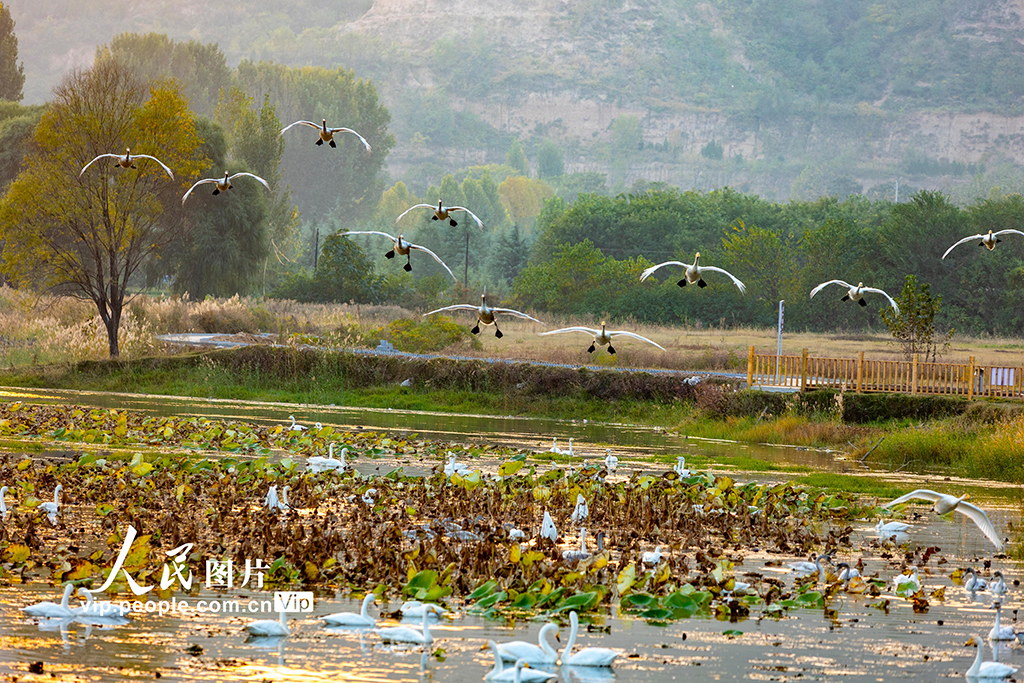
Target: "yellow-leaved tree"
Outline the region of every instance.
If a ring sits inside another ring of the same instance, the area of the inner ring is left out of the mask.
[[[37,126],[24,161],[24,167],[0,203],[0,230],[6,274],[20,284],[47,288],[93,301],[107,330],[111,357],[119,356],[118,332],[130,278],[148,258],[158,256],[161,248],[187,228],[180,197],[207,164],[192,114],[174,82],[142,84],[119,61],[107,60],[89,70],[72,72],[55,88],[54,99]],[[174,172],[173,180],[154,160],[135,159],[135,168],[123,169],[114,158],[99,159],[80,175],[82,168],[98,155],[108,153],[124,154],[127,147],[133,154],[146,154],[158,158]]]

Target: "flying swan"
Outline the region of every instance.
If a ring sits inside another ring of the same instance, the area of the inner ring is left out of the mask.
[[[855,286],[841,280],[830,280],[820,284],[810,291],[810,297],[812,298],[825,287],[831,284],[837,284],[846,287],[848,291],[841,301],[853,300],[857,302],[864,308],[867,304],[863,297],[863,293],[867,292],[878,293],[886,297],[898,315],[900,309],[891,296],[881,289],[865,287],[861,281]]]
[[[319,136],[315,144],[318,146],[328,143],[330,147],[334,148],[338,147],[334,140],[334,134],[342,132],[354,134],[363,145],[368,153],[372,151],[370,144],[358,133],[352,129],[343,127],[333,128],[327,128],[326,119],[322,119],[322,126],[309,121],[301,120],[295,122],[285,127],[280,131],[279,136],[291,128],[297,125],[304,125],[317,129]]]
[[[944,259],[955,248],[961,244],[977,239],[982,239],[978,246],[984,246],[990,251],[994,249],[996,244],[1001,242],[999,235],[1012,233],[1024,236],[1024,232],[1013,229],[1006,229],[996,232],[989,230],[987,235],[979,234],[966,237],[958,241],[946,250],[942,257]]]
[[[411,251],[416,250],[421,251],[429,255],[440,264],[453,279],[457,280],[450,268],[432,251],[425,247],[413,244],[404,240],[404,236],[401,233],[397,238],[387,233],[376,231],[350,231],[343,233],[339,233],[343,236],[354,235],[377,235],[386,237],[393,242],[394,248],[385,254],[386,258],[391,259],[395,257],[396,253],[407,257],[407,263],[403,267],[407,272],[411,271]]]
[[[696,252],[693,264],[688,264],[678,261],[668,261],[652,266],[641,273],[640,281],[644,281],[660,268],[671,265],[681,266],[685,269],[684,278],[677,282],[678,287],[684,287],[688,284],[696,284],[703,289],[706,285],[701,274],[706,271],[723,273],[729,277],[743,294],[746,290],[745,285],[737,278],[727,271],[718,267],[704,266],[699,266],[700,252]]]
[[[269,190],[271,189],[268,183],[262,178],[251,173],[245,172],[241,172],[231,175],[226,171],[223,179],[213,178],[203,179],[195,183],[185,194],[182,199],[182,206],[195,189],[201,185],[208,184],[213,184],[216,186],[212,194],[217,195],[233,187],[231,181],[239,177],[250,177],[256,180]]]
[[[543,324],[542,322],[522,312],[506,308],[491,308],[486,301],[486,291],[481,296],[481,304],[477,306],[470,304],[458,304],[437,309],[424,314],[424,316],[432,315],[443,311],[466,310],[476,312],[478,324],[471,329],[471,333],[480,334],[480,325],[488,326],[492,324],[495,328],[495,337],[500,338],[504,336],[497,325],[495,314],[504,313]]]
[[[131,155],[130,148],[126,148],[126,155],[113,154],[115,153],[100,154],[86,164],[80,172],[79,177],[84,174],[85,170],[96,161],[103,158],[112,158],[117,159],[117,164],[121,167],[127,169],[135,169],[135,159],[142,158],[153,160],[161,166],[171,179],[175,179],[173,173],[165,164],[155,157],[143,154],[139,154]]]
[[[396,218],[396,223],[403,217],[415,209],[420,208],[426,208],[431,210],[434,214],[431,220],[448,220],[451,227],[455,227],[459,224],[451,217],[451,213],[457,211],[462,211],[468,214],[477,224],[481,229],[484,227],[480,218],[467,208],[459,206],[443,206],[442,202],[440,199],[436,207],[430,204],[421,203],[410,207]]]
[[[913,499],[924,499],[932,502],[934,511],[939,515],[944,515],[954,511],[959,512],[969,517],[995,546],[997,550],[1002,550],[1003,544],[987,514],[980,508],[972,504],[965,502],[970,494],[965,494],[958,498],[951,495],[938,493],[930,490],[918,489],[898,498],[882,507],[888,508],[900,504],[908,502]]]
[[[571,332],[582,332],[593,335],[594,339],[591,345],[588,349],[588,353],[592,353],[599,346],[603,346],[607,345],[609,354],[617,353],[611,343],[614,337],[629,337],[643,341],[653,345],[660,349],[665,350],[664,347],[649,339],[640,335],[626,331],[606,331],[606,322],[602,322],[601,330],[594,329],[580,326],[570,327],[542,333],[538,333],[542,336]]]

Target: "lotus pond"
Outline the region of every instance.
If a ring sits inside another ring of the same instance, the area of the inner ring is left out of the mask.
[[[0,476],[10,511],[0,528],[0,674],[20,680],[120,680],[159,677],[174,680],[481,680],[491,662],[486,640],[535,639],[540,626],[550,619],[562,625],[560,649],[567,640],[569,610],[581,614],[580,645],[622,649],[614,669],[570,667],[556,671],[562,680],[935,680],[964,675],[976,652],[963,642],[989,631],[994,613],[986,593],[971,597],[960,585],[960,569],[971,565],[985,576],[1000,568],[1012,581],[1020,568],[993,550],[967,519],[937,519],[922,505],[900,511],[914,526],[906,544],[882,544],[874,534],[877,502],[834,491],[801,487],[774,473],[676,472],[669,456],[692,451],[665,445],[653,462],[620,448],[621,466],[612,472],[599,458],[610,439],[589,448],[591,462],[530,451],[482,432],[470,442],[333,426],[293,431],[279,421],[173,415],[55,403],[14,402],[0,405]],[[378,625],[394,622],[403,599],[439,602],[452,612],[433,629],[434,643],[424,649],[385,645],[375,633],[323,628],[317,616],[355,608],[367,590],[378,595]],[[108,583],[107,599],[154,605],[117,627],[71,621],[39,624],[19,609],[41,600],[59,601],[62,583],[96,589]],[[245,638],[246,621],[271,618],[274,591],[311,592],[313,611],[291,614],[291,636],[270,641]],[[796,576],[785,564],[824,552],[860,568],[864,578],[844,586],[832,577]],[[1006,535],[1018,519],[1010,500],[994,489],[983,503]],[[909,565],[918,566],[925,584],[919,593],[898,595],[888,580]],[[604,531],[603,549],[590,542],[586,558],[569,562],[563,553],[579,547],[584,528]],[[311,473],[308,459],[327,456],[346,447],[347,467]],[[290,510],[270,514],[262,504],[271,486],[288,487]],[[1015,623],[1018,587],[1012,585],[1001,612],[1004,623]],[[56,526],[41,507],[60,484],[61,494]],[[559,530],[554,542],[537,534],[546,511]],[[1024,663],[1018,648],[1003,647],[1000,661]],[[234,586],[213,570],[232,561]],[[573,521],[581,495],[587,503],[587,516]],[[658,546],[664,557],[655,565],[643,561]],[[136,597],[128,578],[152,592]],[[461,466],[444,472],[452,452]]]

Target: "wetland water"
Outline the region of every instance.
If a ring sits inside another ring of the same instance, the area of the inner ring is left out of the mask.
[[[594,617],[608,632],[581,630],[579,646],[613,647],[624,650],[614,669],[569,668],[558,671],[561,681],[642,681],[703,680],[934,681],[963,677],[977,650],[963,645],[970,635],[986,636],[994,620],[990,597],[982,592],[973,600],[948,575],[967,562],[980,569],[993,550],[966,518],[938,519],[928,513],[912,519],[911,546],[941,548],[921,572],[926,592],[945,586],[945,600],[931,599],[926,613],[916,613],[911,602],[885,591],[880,597],[839,595],[823,608],[792,609],[783,619],[761,618],[761,605],[752,606],[749,618],[732,623],[699,616],[657,627],[625,614]],[[0,676],[29,680],[150,680],[157,676],[171,681],[480,681],[493,660],[481,647],[489,640],[535,639],[541,622],[522,622],[513,627],[468,615],[455,604],[455,618],[436,627],[432,652],[441,647],[444,655],[424,657],[420,651],[386,646],[373,633],[324,629],[316,616],[359,607],[357,600],[318,593],[314,611],[291,620],[292,636],[280,641],[248,641],[242,625],[251,619],[274,618],[274,614],[198,613],[197,600],[270,600],[270,591],[177,593],[193,605],[192,611],[174,614],[136,614],[128,625],[112,628],[53,623],[45,629],[21,613],[19,607],[42,600],[59,601],[59,589],[36,583],[20,586],[5,576],[0,585]],[[540,420],[421,413],[89,393],[12,390],[3,399],[128,408],[152,414],[201,415],[279,424],[293,414],[301,421],[380,430],[457,441],[487,442],[533,448],[574,437],[576,449],[598,458],[607,446],[621,456],[648,454],[753,455],[760,458],[830,468],[831,454],[785,448],[698,441],[646,428]],[[897,574],[902,552],[885,553],[873,535],[874,519],[856,523],[852,549],[835,558],[852,563],[862,557],[866,572],[888,579]],[[994,523],[1004,533],[1020,519],[1010,504],[1017,492],[977,486],[974,498],[984,499]],[[1001,569],[1011,583],[1002,613],[1003,622],[1024,630],[1024,611],[1016,622],[1021,587],[1011,585],[1022,574],[1017,563],[997,558],[990,569]],[[753,551],[735,569],[738,579],[751,572],[793,583],[792,573]],[[1003,645],[998,660],[1024,669],[1024,649]],[[933,477],[928,487],[963,489],[964,482],[940,482]],[[779,480],[777,473],[756,473],[744,478]],[[30,663],[43,661],[42,674],[29,673]],[[202,582],[202,562],[196,562],[197,584]],[[561,631],[561,650],[568,635],[567,624]],[[992,659],[992,649],[986,645],[985,660]]]

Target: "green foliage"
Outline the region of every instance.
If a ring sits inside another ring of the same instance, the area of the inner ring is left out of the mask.
[[[514,169],[521,175],[526,176],[530,175],[529,165],[521,144],[516,138],[512,143],[505,157],[505,165]]]
[[[10,105],[0,104],[0,189],[4,189],[21,171],[23,159],[35,128],[44,110],[41,106],[24,107],[10,102]]]
[[[216,43],[203,44],[197,41],[176,42],[165,35],[156,33],[141,34],[124,33],[114,37],[107,46],[97,47],[96,62],[113,59],[128,66],[138,78],[146,82],[173,78],[178,82],[194,111],[202,116],[212,116],[222,92],[229,90],[231,83],[231,73],[224,54]]]
[[[0,100],[15,101],[21,101],[23,97],[23,87],[25,80],[24,65],[18,63],[18,40],[14,32],[15,23],[11,16],[9,8],[0,1]]]
[[[917,278],[911,274],[907,274],[901,295],[895,299],[899,307],[898,313],[888,306],[882,309],[882,318],[908,361],[918,354],[924,362],[935,362],[941,352],[945,352],[948,347],[954,331],[950,329],[941,337],[936,337],[935,318],[941,307],[941,296],[932,297],[928,283],[918,286]]]
[[[465,329],[449,317],[444,315],[432,315],[419,320],[411,319],[399,319],[377,330],[379,337],[390,341],[398,350],[416,353],[424,353],[437,352],[461,343],[476,341]]]
[[[711,140],[702,147],[700,153],[702,157],[712,160],[722,160],[724,153],[723,146],[719,143],[713,140]]]
[[[269,294],[272,298],[291,299],[303,302],[338,302],[373,303],[379,295],[379,290],[382,284],[374,274],[373,264],[363,250],[351,240],[336,233],[325,237],[316,272],[312,277],[301,273],[291,275]]]
[[[110,59],[89,70],[70,74],[55,92],[55,101],[36,126],[24,169],[11,185],[0,207],[0,227],[3,231],[5,265],[9,275],[21,282],[53,286],[94,302],[107,330],[111,356],[119,355],[118,335],[128,283],[142,264],[179,236],[183,226],[180,205],[182,185],[188,186],[207,163],[200,155],[200,141],[185,101],[171,84],[146,88],[127,68]],[[151,153],[178,173],[172,182],[156,164],[139,164],[138,169],[122,169],[111,163],[99,163],[81,176],[79,171],[101,150],[122,150],[131,145],[137,153]]]
[[[542,179],[552,179],[563,175],[565,168],[563,152],[556,143],[549,139],[545,139],[538,149],[538,177]]]

